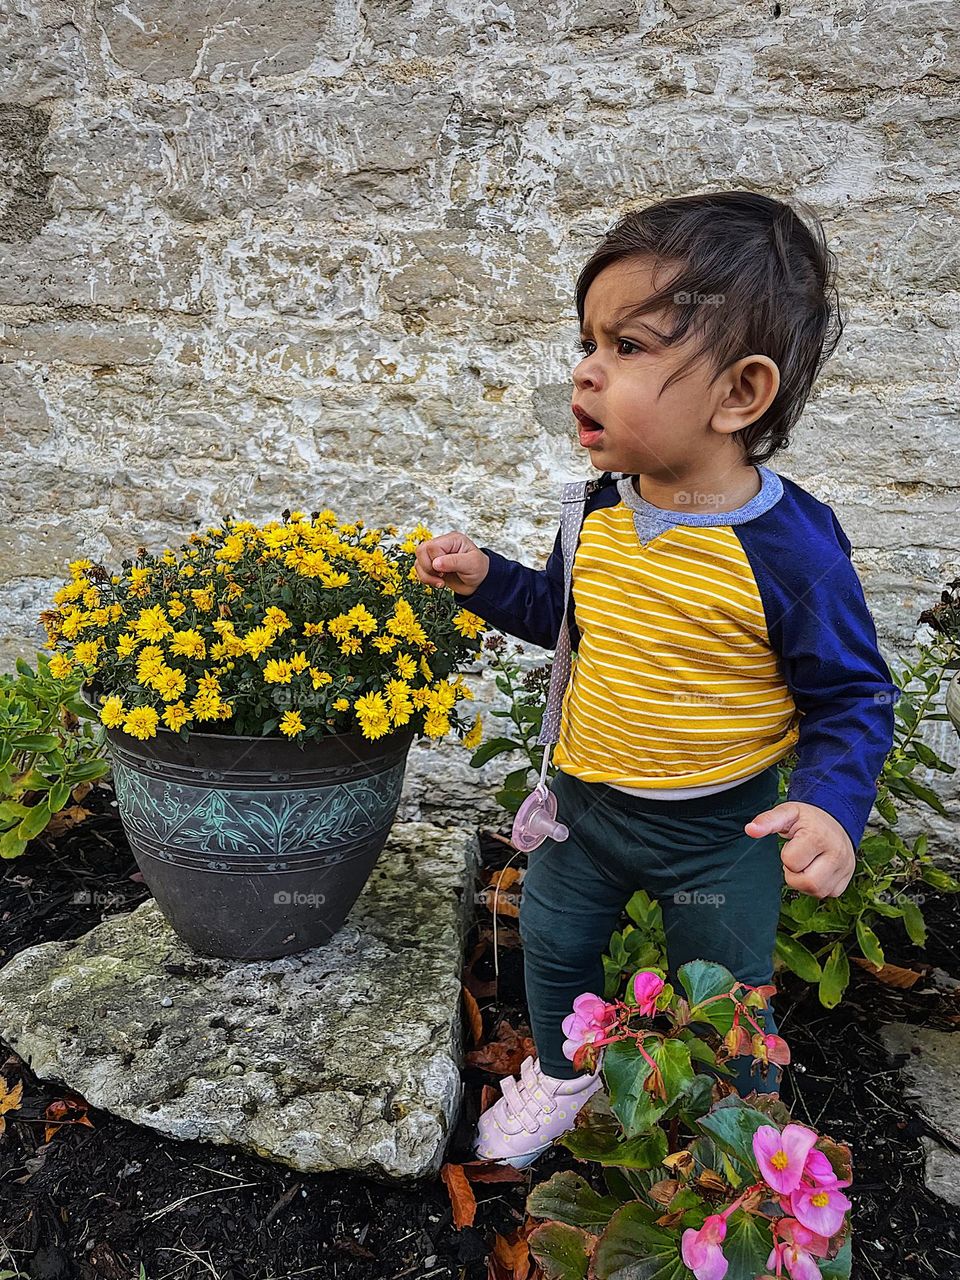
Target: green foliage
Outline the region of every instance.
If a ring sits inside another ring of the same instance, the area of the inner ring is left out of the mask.
[[[514,816],[539,777],[543,762],[544,748],[535,741],[541,731],[550,666],[537,668],[522,676],[520,664],[507,652],[506,643],[501,636],[490,636],[485,640],[483,650],[489,657],[491,666],[496,672],[496,686],[509,700],[509,710],[493,709],[489,713],[492,717],[508,721],[503,734],[484,740],[470,757],[471,767],[478,768],[500,755],[521,752],[526,758],[526,762],[506,775],[502,786],[495,794],[495,799],[510,814]],[[547,774],[548,781],[557,770],[550,764]],[[522,646],[516,645],[513,653],[522,653]]]
[[[11,859],[22,855],[29,843],[44,831],[52,817],[66,806],[77,786],[99,779],[110,770],[105,754],[105,736],[95,714],[78,695],[84,672],[78,671],[63,679],[50,674],[48,653],[38,652],[36,671],[23,658],[16,659],[16,674],[0,673],[0,857]]]

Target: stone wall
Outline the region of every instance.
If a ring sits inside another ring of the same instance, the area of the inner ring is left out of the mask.
[[[572,284],[596,237],[629,207],[668,195],[737,186],[805,200],[819,210],[840,259],[847,331],[786,451],[770,464],[833,505],[850,538],[888,659],[908,650],[918,614],[960,570],[957,389],[958,9],[944,4],[717,3],[713,0],[449,4],[347,0],[167,4],[7,0],[0,17],[0,391],[4,427],[3,530],[0,540],[0,668],[43,643],[35,618],[77,555],[118,562],[140,542],[157,549],[228,512],[260,520],[293,506],[442,531],[456,527],[526,563],[542,566],[556,530],[560,482],[592,474],[568,416],[575,330]],[[488,796],[507,767],[501,760],[475,773],[456,744],[414,749],[403,817],[443,816],[465,792],[494,821],[503,816]],[[939,746],[956,758],[955,739],[945,732]],[[937,783],[955,803],[957,784]],[[531,663],[549,656],[525,646]]]

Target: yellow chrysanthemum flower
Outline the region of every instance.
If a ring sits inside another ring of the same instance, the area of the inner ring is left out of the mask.
[[[449,731],[450,725],[448,718],[440,712],[431,709],[424,718],[424,730],[428,737],[435,738],[439,738],[445,735]]]
[[[56,679],[64,679],[74,669],[73,664],[65,654],[61,653],[54,653],[49,660],[49,670],[51,675]]]
[[[152,706],[133,707],[127,714],[122,727],[125,732],[139,739],[144,740],[154,737],[159,719],[157,711]]]
[[[309,666],[309,662],[304,652],[300,650],[289,659],[289,664],[291,668],[295,673],[300,674]]]
[[[164,708],[162,715],[162,719],[169,729],[176,732],[192,719],[188,708],[181,700]]]
[[[120,696],[112,695],[105,700],[100,710],[100,720],[107,728],[118,728],[126,717],[126,710]]]
[[[165,666],[151,681],[153,688],[159,693],[165,702],[170,702],[180,697],[186,690],[186,676],[181,670]]]
[[[330,672],[324,671],[311,666],[309,669],[314,690],[322,688],[333,681],[333,677]]]
[[[401,676],[405,679],[410,679],[417,673],[417,662],[412,656],[406,653],[399,653],[394,660],[394,665]]]
[[[137,635],[142,639],[153,641],[161,640],[170,633],[173,629],[161,606],[153,606],[140,612],[138,619],[132,624]]]
[[[123,632],[118,636],[116,648],[117,654],[122,658],[128,657],[135,652],[139,642],[137,637],[129,632]]]
[[[242,644],[246,652],[255,659],[260,657],[264,651],[274,643],[277,634],[268,627],[258,627],[249,632],[243,639]]]
[[[350,702],[348,698],[344,697],[340,697],[334,701],[333,708],[338,711],[343,712],[350,710]]]
[[[263,620],[263,625],[272,629],[279,634],[292,626],[292,625],[286,613],[282,610],[276,607],[269,607],[266,611]]]
[[[285,660],[270,659],[263,669],[263,678],[266,683],[289,683],[294,673],[291,664]]]
[[[462,745],[468,749],[473,749],[480,745],[483,736],[482,729],[482,716],[479,714],[470,729],[462,738]]]
[[[482,618],[466,609],[462,609],[453,617],[453,626],[464,636],[472,639],[479,635],[486,627],[486,623]]]
[[[169,640],[170,653],[174,655],[195,658],[204,658],[206,654],[206,643],[200,632],[195,629],[188,629],[173,632]]]
[[[305,725],[299,712],[295,710],[288,710],[284,715],[279,724],[279,729],[285,736],[292,737],[304,731]]]

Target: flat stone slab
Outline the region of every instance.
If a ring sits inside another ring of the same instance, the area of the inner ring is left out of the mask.
[[[95,1106],[177,1138],[232,1145],[303,1171],[343,1170],[403,1181],[436,1175],[460,1107],[462,1046],[460,1005],[462,952],[472,901],[477,844],[475,832],[414,822],[395,824],[374,871],[342,928],[327,944],[287,958],[248,962],[199,956],[173,933],[151,897],[132,912],[109,918],[77,940],[36,945],[21,952],[0,970],[0,1034],[41,1078],[59,1080]]]
[[[960,1033],[951,1033],[904,1023],[892,1023],[881,1028],[881,1041],[892,1056],[907,1055],[901,1067],[906,1083],[905,1095],[937,1133],[953,1146],[960,1148]],[[960,1159],[954,1151],[925,1135],[922,1139],[925,1151],[925,1183],[930,1190],[952,1204],[960,1205]]]

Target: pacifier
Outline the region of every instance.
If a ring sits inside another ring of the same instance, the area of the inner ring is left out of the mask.
[[[548,837],[560,842],[568,838],[570,830],[564,825],[556,821],[557,798],[549,789],[546,782],[546,774],[550,749],[549,745],[545,747],[540,778],[533,791],[522,803],[516,813],[512,829],[511,842],[519,851],[528,853],[535,849]]]

